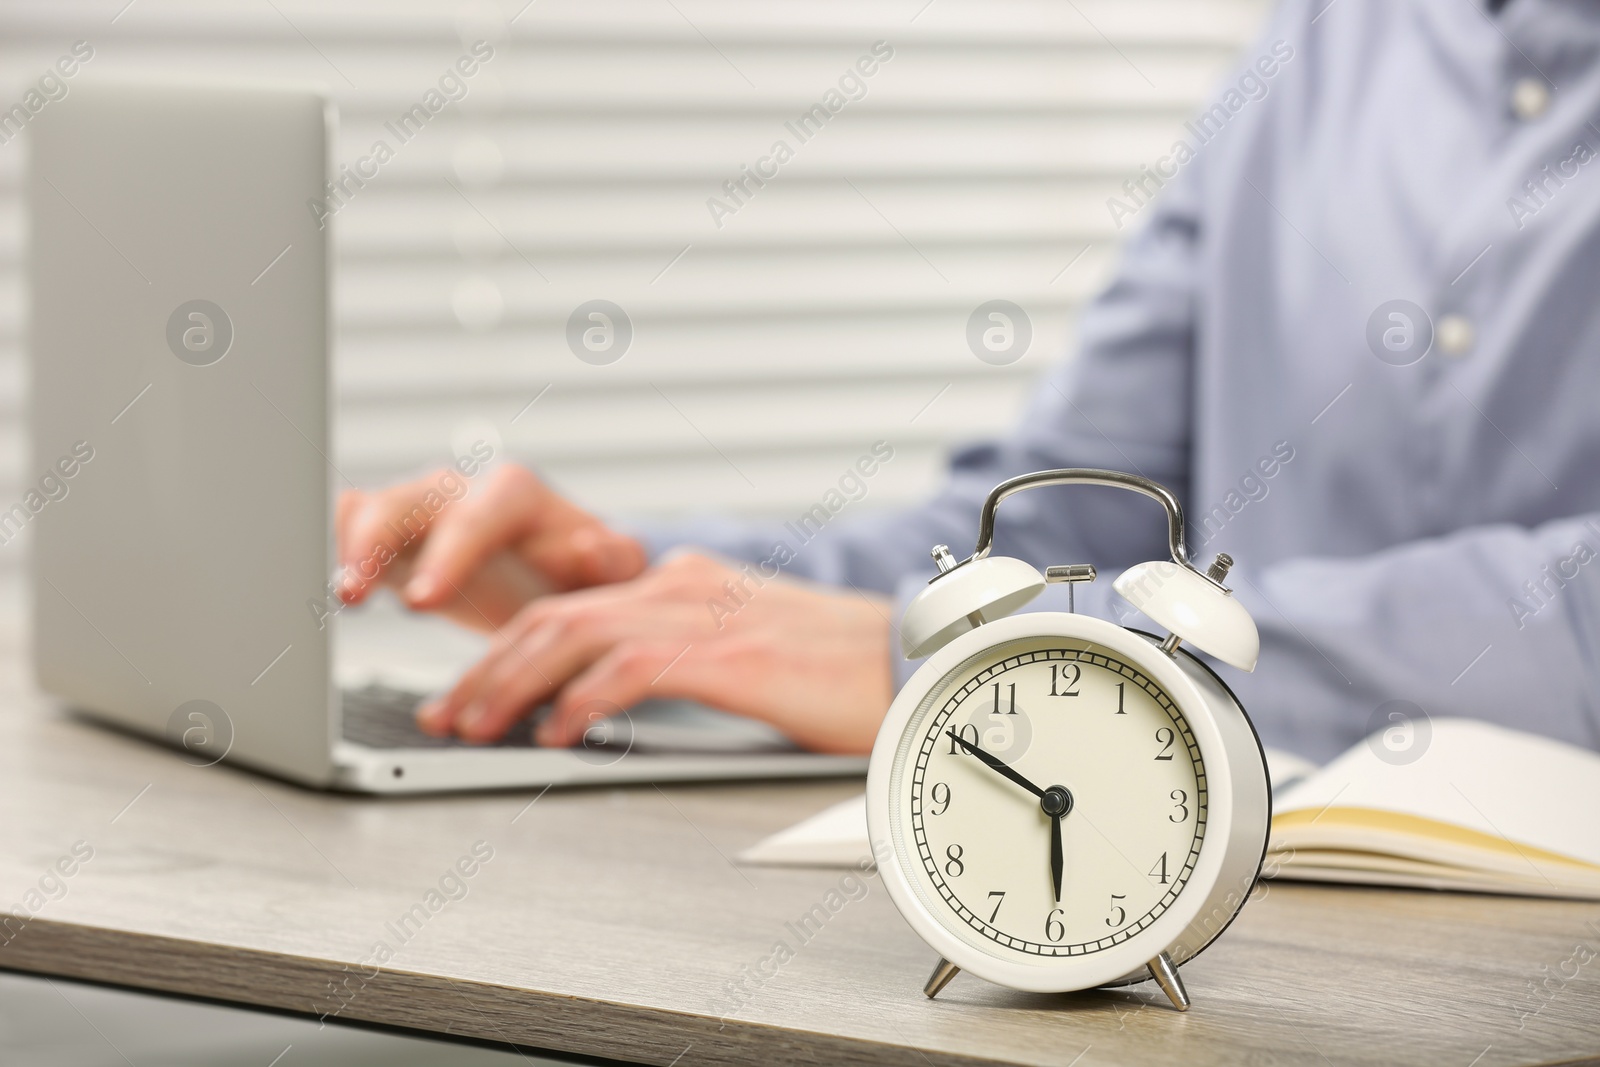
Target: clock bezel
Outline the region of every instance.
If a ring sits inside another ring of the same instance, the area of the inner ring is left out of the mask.
[[[1221,873],[1226,845],[1234,829],[1234,769],[1215,718],[1213,701],[1182,667],[1141,634],[1094,617],[1060,612],[1033,612],[995,620],[963,634],[932,654],[907,682],[890,706],[869,763],[867,790],[869,836],[879,873],[894,903],[916,932],[946,960],[980,977],[1024,991],[1051,992],[1090,988],[1124,979],[1178,940],[1204,909]],[[1089,955],[1022,957],[1000,946],[979,947],[950,929],[930,911],[908,876],[906,865],[916,863],[915,849],[903,856],[893,840],[891,780],[906,728],[929,692],[956,667],[984,651],[1017,641],[1042,637],[1097,644],[1120,655],[1155,681],[1177,705],[1198,745],[1208,780],[1207,826],[1198,858],[1183,891],[1150,926],[1122,943]]]

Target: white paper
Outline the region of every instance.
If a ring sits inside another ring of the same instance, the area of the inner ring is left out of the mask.
[[[739,861],[750,864],[780,866],[854,866],[870,855],[864,793],[831,806],[799,823],[766,838],[739,855]]]
[[[1332,806],[1377,809],[1434,820],[1599,865],[1600,859],[1600,755],[1560,742],[1474,720],[1433,718],[1422,754],[1411,762],[1387,762],[1377,754],[1383,743],[1382,734],[1355,746],[1319,772],[1291,789],[1274,805],[1277,813]],[[1408,743],[1421,744],[1420,735],[1413,735]]]

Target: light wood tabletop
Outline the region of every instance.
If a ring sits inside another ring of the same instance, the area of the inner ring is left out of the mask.
[[[1194,1009],[1180,1015],[1151,987],[1067,995],[1022,995],[961,975],[933,1002],[920,991],[935,958],[896,913],[879,881],[837,870],[740,868],[730,858],[750,843],[860,789],[859,782],[610,788],[392,800],[318,794],[226,767],[196,768],[169,751],[65,717],[34,696],[13,667],[0,685],[0,899],[12,914],[0,933],[0,967],[445,1033],[539,1049],[655,1064],[817,1063],[1242,1064],[1434,1063],[1466,1067],[1567,1061],[1600,1052],[1600,905],[1438,893],[1271,884],[1219,943],[1183,968]],[[820,904],[824,916],[803,939],[794,924]]]

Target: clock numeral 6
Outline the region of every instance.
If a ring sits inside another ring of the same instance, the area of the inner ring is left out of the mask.
[[[1060,942],[1065,937],[1065,926],[1057,917],[1065,914],[1063,910],[1058,908],[1050,911],[1047,917],[1045,925],[1045,937],[1052,942]]]
[[[930,813],[935,816],[944,814],[948,810],[951,800],[951,790],[947,783],[939,782],[933,785],[930,793],[932,802],[940,807],[930,809]]]
[[[947,861],[944,868],[947,876],[954,878],[964,873],[964,864],[962,860],[964,851],[959,844],[952,844],[946,849]]]
[[[1111,894],[1111,914],[1105,920],[1106,926],[1116,929],[1125,924],[1127,920],[1126,910],[1117,902],[1126,899],[1126,895]]]
[[[1175,733],[1171,728],[1163,727],[1155,731],[1155,740],[1164,746],[1154,759],[1161,761],[1172,761],[1174,757],[1171,751],[1175,740]]]
[[[1181,823],[1186,821],[1189,816],[1188,799],[1187,793],[1180,789],[1174,789],[1169,795],[1179,811],[1169,815],[1169,820],[1174,823]]]

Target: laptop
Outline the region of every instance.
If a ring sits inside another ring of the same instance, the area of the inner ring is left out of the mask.
[[[335,562],[330,523],[334,494],[347,485],[333,457],[330,400],[330,180],[343,181],[332,150],[334,110],[321,92],[280,86],[88,83],[33,116],[30,127],[32,491],[0,519],[6,537],[32,527],[34,665],[40,687],[100,722],[170,743],[190,763],[228,761],[310,786],[378,794],[572,784],[861,774],[866,760],[800,752],[767,725],[680,701],[653,702],[594,723],[583,744],[570,749],[538,748],[526,721],[501,745],[476,746],[424,736],[412,723],[412,709],[477,654],[470,636],[392,608],[337,610],[328,586]]]

